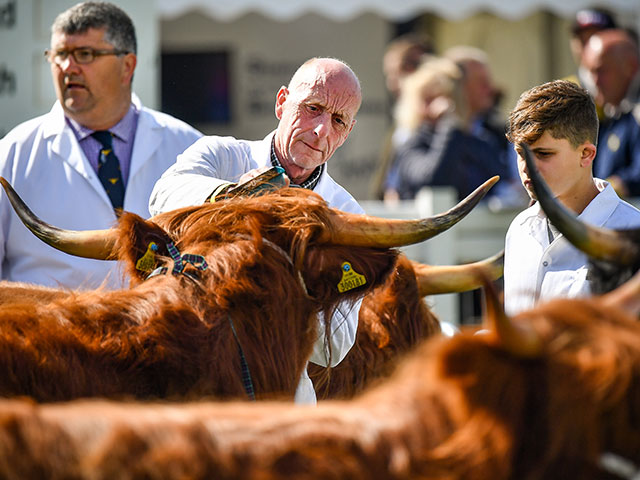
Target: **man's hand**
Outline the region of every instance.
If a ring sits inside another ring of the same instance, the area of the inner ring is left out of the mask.
[[[290,182],[282,167],[262,167],[264,168],[254,169],[242,175],[238,184],[227,189],[224,194],[224,198],[229,198],[237,196],[242,196],[257,195],[277,190],[277,189],[289,186]]]
[[[243,174],[240,178],[238,182],[238,187],[253,179],[275,168],[276,167],[270,167],[266,166],[254,169],[253,169]],[[278,187],[284,187],[289,186],[289,179],[284,172],[281,172],[283,177],[284,184],[283,184]]]
[[[244,196],[257,195],[277,190],[277,189],[289,186],[290,181],[282,167],[264,167],[251,170],[241,176],[238,184],[224,184],[215,191],[214,191],[209,200],[211,203],[239,196]]]

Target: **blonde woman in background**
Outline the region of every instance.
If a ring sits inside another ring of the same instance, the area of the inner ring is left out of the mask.
[[[497,149],[489,143],[471,134],[466,121],[468,107],[463,90],[463,73],[456,63],[446,58],[436,58],[427,61],[414,73],[407,77],[403,83],[395,114],[397,124],[408,132],[408,140],[398,148],[386,185],[385,200],[404,199],[413,199],[420,189],[431,186],[453,186],[459,198],[463,198],[493,175],[499,175],[503,178],[510,177],[507,168],[496,160],[499,156]]]
[[[428,57],[416,71],[405,78],[393,113],[396,124],[396,150],[402,151],[406,143],[413,143],[417,140],[429,141],[435,135],[437,130],[446,130],[449,123],[456,121],[454,113],[456,101],[459,97],[459,81],[461,77],[461,73],[454,63],[448,60],[436,57]],[[396,153],[391,167],[384,184],[384,200],[388,202],[394,201],[400,198],[398,190],[398,154]]]

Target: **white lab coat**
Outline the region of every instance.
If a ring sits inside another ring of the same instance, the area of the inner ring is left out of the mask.
[[[271,165],[270,157],[271,141],[274,131],[262,140],[258,141],[239,140],[232,137],[207,136],[200,139],[181,155],[178,156],[177,162],[163,174],[154,187],[149,203],[149,210],[152,215],[182,207],[203,204],[221,183],[237,182],[242,175],[250,170]],[[331,178],[326,165],[318,183],[313,191],[323,197],[332,208],[352,213],[364,213],[363,209],[349,193]]]
[[[203,204],[219,184],[230,182],[237,182],[242,174],[252,169],[271,165],[270,155],[273,132],[260,141],[249,141],[226,137],[211,136],[203,137],[178,157],[177,162],[168,169],[156,184],[151,195],[149,209],[153,215],[186,206]],[[354,343],[361,300],[351,308],[343,304],[332,318],[331,355],[331,366],[335,366],[342,360]],[[323,197],[332,208],[352,213],[364,213],[363,209],[350,194],[330,177],[326,167],[314,191]],[[316,397],[312,382],[305,369],[299,383],[295,397],[296,403],[316,403]],[[326,366],[328,362],[323,334],[324,330],[319,321],[318,336],[310,361]]]
[[[587,256],[574,247],[561,234],[549,245],[547,226],[547,217],[537,203],[517,215],[508,229],[505,244],[504,275],[504,301],[507,314],[512,315],[533,308],[537,303],[560,297],[573,298],[590,296],[590,287],[587,278]],[[640,226],[640,211],[618,197],[613,188],[604,180],[594,179],[600,192],[577,218],[583,222],[610,229],[626,229]]]
[[[109,228],[116,223],[116,217],[104,189],[71,130],[64,120],[64,112],[57,101],[49,113],[22,123],[9,132],[0,142],[0,175],[7,179],[36,215],[46,222],[65,229],[81,230]],[[115,262],[79,258],[58,251],[40,241],[23,226],[10,205],[4,192],[0,192],[0,278],[8,280],[74,288],[95,288],[106,282],[106,286],[114,289],[123,285],[122,276]],[[166,169],[175,162],[177,156],[201,136],[199,132],[185,123],[170,116],[141,106],[134,95],[132,101],[138,105],[140,111],[131,160],[129,178],[125,189],[124,210],[135,213],[145,218],[149,218],[148,199],[155,182]]]

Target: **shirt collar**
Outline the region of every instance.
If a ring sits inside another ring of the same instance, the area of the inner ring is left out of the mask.
[[[299,188],[303,188],[313,190],[319,182],[321,175],[324,170],[324,164],[317,166],[306,180],[299,184],[295,184],[291,183],[289,187]],[[283,167],[277,157],[275,150],[275,134],[272,138],[271,145],[270,157],[272,166]]]
[[[619,203],[620,199],[611,185],[607,181],[594,177],[594,181],[600,193],[592,200],[578,217],[581,221],[589,223],[593,225],[601,227],[609,218],[613,213]]]
[[[612,186],[606,181],[598,178],[594,178],[594,183],[600,192],[577,217],[581,221],[589,223],[596,226],[602,226],[611,215],[618,205],[619,199]],[[521,225],[531,221],[535,218],[546,221],[546,216],[538,201],[533,205],[524,211],[529,213],[522,216],[521,221]]]
[[[132,102],[126,114],[119,122],[108,130],[117,138],[126,143],[132,142],[138,115],[139,115],[139,108]],[[83,140],[92,134],[95,130],[90,129],[80,124],[76,121],[65,115],[65,120],[70,127],[76,132],[79,141]]]

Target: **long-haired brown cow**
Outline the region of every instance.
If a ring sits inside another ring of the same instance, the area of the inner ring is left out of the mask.
[[[411,261],[401,254],[392,272],[384,283],[366,295],[360,309],[358,329],[354,346],[336,367],[330,368],[310,363],[308,369],[319,399],[351,398],[376,380],[387,377],[404,354],[410,351],[425,338],[440,332],[440,322],[423,301],[424,296],[472,290],[481,286],[474,272],[480,267],[495,280],[502,275],[502,253],[483,261],[472,264],[451,266],[433,266]],[[72,295],[73,291],[17,282],[1,281],[0,286],[0,304],[5,306],[11,303],[45,303]]]
[[[319,399],[351,398],[373,382],[389,376],[399,360],[424,339],[441,331],[439,319],[433,314],[424,301],[424,296],[466,291],[481,287],[477,274],[478,268],[486,273],[492,281],[502,276],[503,254],[499,253],[493,257],[473,264],[450,266],[434,266],[417,263],[400,254],[395,269],[383,284],[365,296],[360,311],[355,344],[339,364],[331,368],[310,364],[308,369]]]
[[[84,232],[66,231],[46,224],[35,217],[4,179],[0,181],[27,227],[42,240],[70,254],[124,261],[133,286],[130,290],[71,292],[50,302],[13,302],[0,307],[0,396],[28,395],[40,401],[63,400],[86,396],[120,396],[176,398],[197,398],[208,395],[223,398],[245,398],[248,376],[257,398],[292,397],[317,335],[317,314],[329,317],[339,302],[354,301],[383,282],[394,266],[398,251],[390,248],[425,240],[454,224],[469,212],[495,182],[493,178],[451,211],[430,219],[404,221],[379,219],[331,210],[318,195],[298,189],[284,189],[273,195],[187,208],[159,215],[149,221],[124,212],[116,228],[106,231]],[[345,261],[359,277],[345,277]],[[150,270],[161,273],[145,280]]]
[[[601,298],[585,300],[555,300],[509,320],[494,299],[489,301],[489,333],[478,335],[470,331],[448,338],[439,335],[426,341],[404,361],[389,380],[351,401],[322,401],[316,408],[275,402],[245,403],[138,404],[97,401],[49,405],[38,405],[22,401],[0,401],[0,478],[66,478],[89,479],[123,478],[312,479],[399,479],[418,478],[430,480],[589,479],[632,478],[640,462],[640,324],[634,319],[640,309],[640,275],[622,289]],[[617,476],[627,470],[628,477]]]

